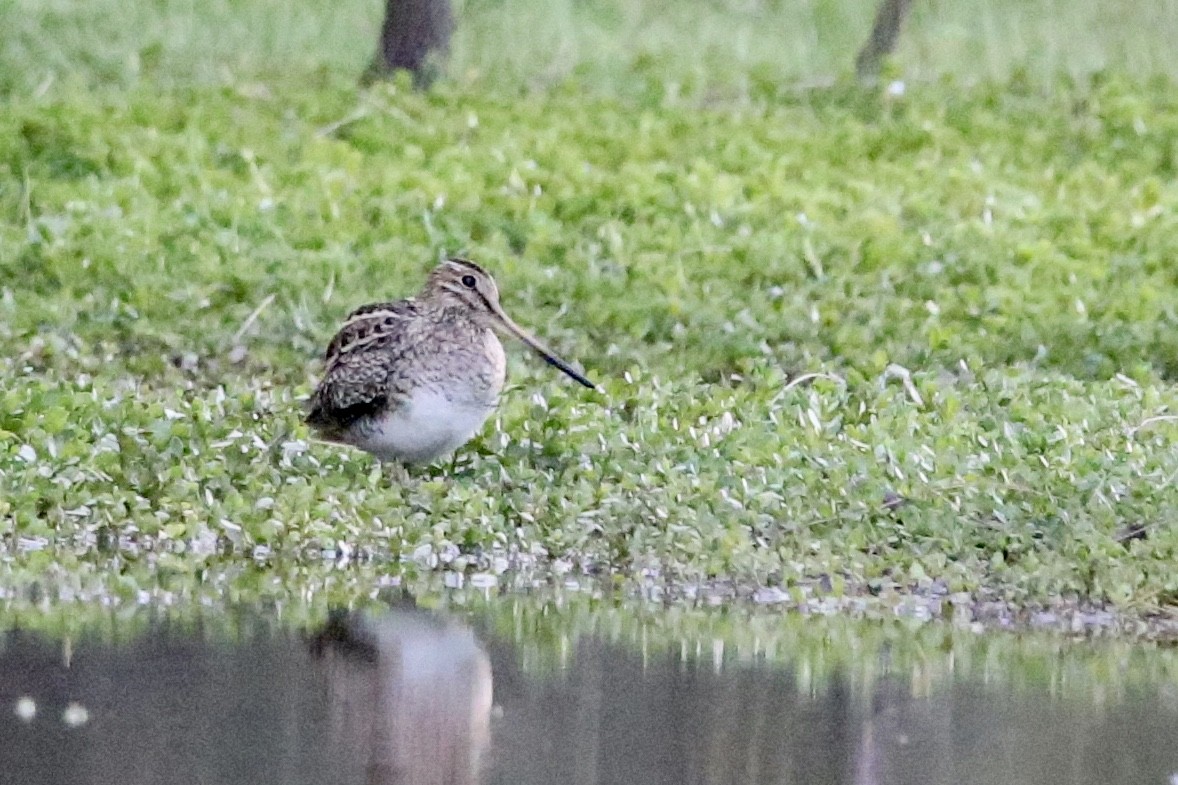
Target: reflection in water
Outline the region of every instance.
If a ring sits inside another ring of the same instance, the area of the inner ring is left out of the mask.
[[[416,785],[472,785],[477,782],[481,758],[488,745],[492,695],[490,662],[469,628],[421,613],[400,611],[376,617],[334,615],[311,648],[325,669],[328,691],[330,746],[350,759],[363,762],[366,783],[377,785],[409,783]]]
[[[335,616],[307,638],[261,620],[179,625],[140,623],[133,631],[64,640],[14,631],[0,635],[0,783],[119,785],[170,783],[492,785],[647,785],[776,785],[780,783],[867,785],[1166,784],[1178,767],[1178,690],[1172,680],[1110,689],[1115,677],[1099,668],[1086,689],[1046,690],[1042,681],[990,677],[1014,661],[995,659],[983,640],[952,651],[915,644],[901,666],[882,650],[905,645],[902,630],[883,649],[863,650],[864,668],[844,663],[845,652],[881,628],[821,632],[822,620],[805,620],[792,648],[774,661],[725,653],[708,639],[683,637],[682,645],[644,646],[607,634],[598,612],[581,615],[590,630],[581,635],[542,625],[559,613],[525,616],[494,608],[472,629],[456,620],[412,609]],[[85,721],[72,727],[64,720],[70,707],[85,709]],[[1048,674],[1075,680],[1074,662]]]
[[[1178,714],[1172,691],[1168,700],[1147,689],[1116,705],[1104,704],[1098,693],[1085,700],[1054,699],[1039,691],[1011,692],[969,682],[949,684],[926,695],[914,694],[909,681],[897,675],[881,678],[865,689],[840,676],[802,690],[798,670],[753,663],[716,669],[711,663],[668,655],[644,662],[631,651],[584,639],[573,654],[571,667],[542,678],[510,678],[513,669],[498,659],[510,651],[491,649],[496,672],[496,700],[505,714],[495,730],[495,783],[685,783],[689,785],[766,785],[782,783],[877,785],[971,784],[975,785],[1165,783],[1169,772],[1178,771],[1178,752],[1173,743]]]

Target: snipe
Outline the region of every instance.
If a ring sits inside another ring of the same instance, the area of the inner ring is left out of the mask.
[[[413,298],[361,306],[351,313],[328,346],[324,376],[312,395],[307,422],[321,439],[355,446],[380,458],[405,463],[428,463],[451,452],[473,438],[495,408],[505,379],[505,354],[495,330],[514,335],[544,359],[587,388],[595,385],[518,325],[503,311],[494,279],[478,265],[463,259],[448,259],[431,272],[422,290]]]

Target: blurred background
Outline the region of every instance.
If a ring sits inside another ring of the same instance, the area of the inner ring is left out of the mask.
[[[455,0],[448,78],[501,91],[530,90],[567,82],[613,94],[643,94],[652,83],[673,97],[702,99],[755,97],[767,90],[825,82],[853,72],[855,57],[870,34],[878,3],[864,0]],[[0,92],[35,91],[49,80],[77,80],[91,86],[130,86],[145,79],[153,84],[232,83],[253,79],[354,78],[372,59],[385,10],[382,0],[136,0],[0,0]],[[1009,77],[1014,71],[1033,79],[1053,78],[1058,74],[1084,75],[1110,68],[1141,75],[1178,75],[1174,46],[1178,33],[1178,0],[915,0],[910,6],[891,68],[905,79],[926,80],[949,76],[966,81]]]

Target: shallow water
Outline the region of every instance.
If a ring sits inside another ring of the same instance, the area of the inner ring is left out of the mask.
[[[1169,785],[1178,770],[1178,685],[1167,668],[1142,667],[1174,653],[1125,645],[961,635],[950,630],[779,617],[743,619],[721,614],[642,619],[614,609],[498,604],[440,614],[403,605],[311,621],[297,631],[260,612],[178,619],[155,615],[103,620],[67,633],[26,623],[0,636],[0,783],[150,783],[451,783],[905,783],[1077,783]]]

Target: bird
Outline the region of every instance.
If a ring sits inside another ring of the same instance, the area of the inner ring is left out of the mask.
[[[305,422],[320,440],[353,446],[382,460],[407,465],[428,464],[457,450],[476,435],[496,408],[506,375],[506,356],[497,332],[513,335],[543,359],[588,389],[599,390],[595,384],[511,319],[501,307],[498,286],[491,275],[473,261],[449,257],[430,272],[422,289],[414,296],[400,300],[362,305],[351,312],[326,348],[324,374],[312,394]]]

